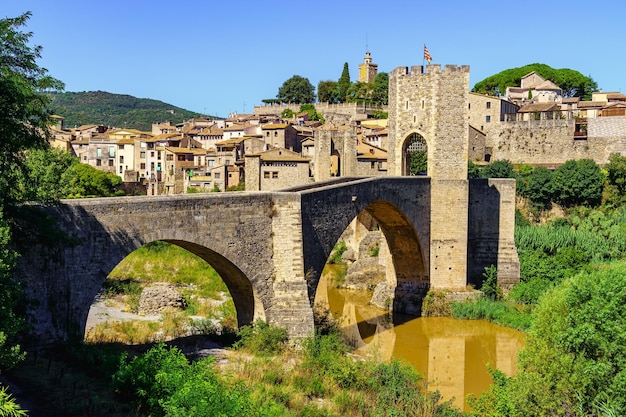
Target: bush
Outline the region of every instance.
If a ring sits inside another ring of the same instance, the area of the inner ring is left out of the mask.
[[[240,339],[234,344],[234,348],[239,349],[246,349],[260,355],[275,355],[281,353],[286,347],[286,343],[288,339],[287,332],[285,328],[267,325],[264,321],[258,320],[251,326],[245,326],[240,329],[238,333]]]
[[[484,293],[485,297],[495,301],[502,299],[503,293],[502,288],[498,284],[497,280],[498,272],[495,266],[491,265],[491,266],[485,268],[483,275],[483,282],[480,289]]]

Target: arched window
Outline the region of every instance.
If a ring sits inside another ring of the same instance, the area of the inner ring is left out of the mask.
[[[404,161],[405,165],[404,174],[413,176],[420,175],[427,175],[427,144],[423,136],[417,133],[413,133],[406,139],[404,149]]]

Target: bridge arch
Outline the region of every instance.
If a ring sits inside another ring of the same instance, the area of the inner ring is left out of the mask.
[[[165,242],[179,247],[197,256],[206,262],[216,271],[227,288],[235,306],[238,327],[251,324],[256,319],[265,319],[262,302],[256,295],[249,279],[242,270],[227,258],[215,251],[199,244],[187,241],[174,239],[160,239],[152,242]],[[100,266],[102,280],[96,280],[85,290],[92,293],[94,299],[106,279],[116,266],[132,252],[121,251],[110,258]],[[78,322],[83,323],[82,311]],[[83,317],[86,323],[87,317]]]
[[[393,285],[394,311],[408,311],[405,304],[408,299],[407,294],[421,294],[429,285],[429,201],[430,183],[428,178],[403,177],[391,179],[392,187],[383,178],[373,181],[369,179],[359,180],[339,186],[331,186],[302,193],[302,208],[305,270],[308,276],[308,288],[311,305],[313,305],[321,273],[333,248],[351,222],[362,212],[368,212],[376,221],[387,242],[391,258],[390,268],[395,272]]]

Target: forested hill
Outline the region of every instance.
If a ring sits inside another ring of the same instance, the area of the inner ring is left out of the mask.
[[[52,101],[50,108],[54,114],[64,117],[65,127],[74,127],[89,124],[101,124],[112,127],[123,128],[132,128],[150,132],[152,123],[170,121],[175,124],[191,118],[203,116],[201,114],[187,110],[153,99],[138,98],[128,95],[110,93],[102,91],[92,91],[90,92],[75,92],[51,93]]]

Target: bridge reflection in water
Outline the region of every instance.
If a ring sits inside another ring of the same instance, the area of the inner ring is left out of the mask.
[[[421,318],[395,317],[395,323],[385,311],[367,303],[372,294],[366,291],[337,289],[333,277],[340,265],[327,265],[320,281],[315,302],[317,308],[328,308],[336,318],[341,320],[343,331],[356,349],[355,353],[378,360],[386,361],[397,358],[409,363],[429,382],[429,389],[440,391],[446,401],[454,396],[457,407],[469,410],[465,399],[469,393],[477,395],[487,390],[492,381],[487,369],[488,364],[511,376],[516,372],[518,351],[523,347],[525,335],[521,332],[481,320],[460,320],[449,318]]]

